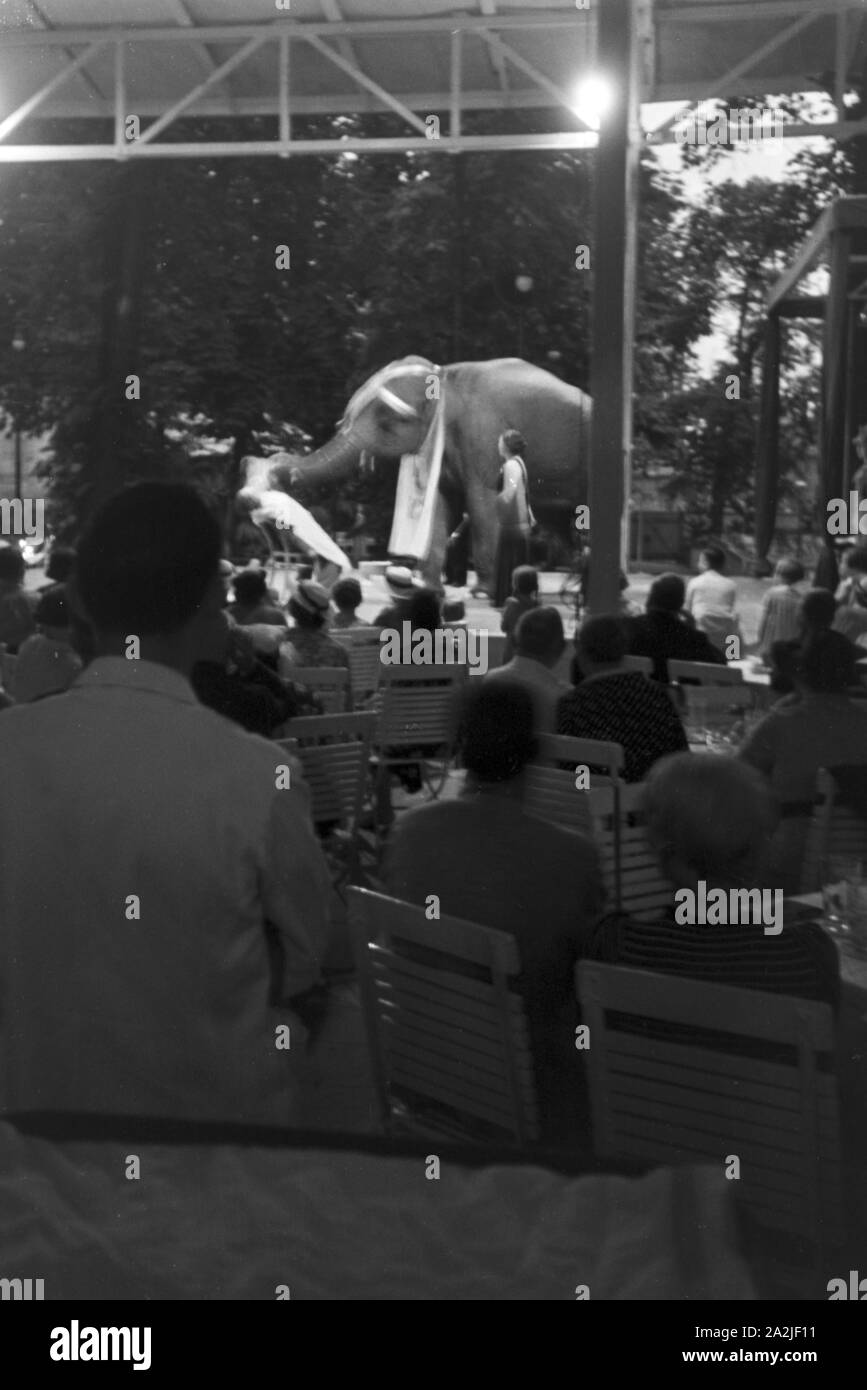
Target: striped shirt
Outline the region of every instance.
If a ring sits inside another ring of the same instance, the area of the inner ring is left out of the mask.
[[[799,637],[802,595],[790,585],[780,584],[772,587],[765,595],[758,626],[758,642],[760,652],[767,662],[770,656],[772,646],[775,641],[790,641]]]
[[[585,953],[586,958],[632,968],[648,970],[737,987],[822,1001],[837,1007],[840,991],[838,954],[833,942],[815,922],[785,921],[780,935],[767,937],[760,925],[679,925],[671,918],[648,923],[638,921],[626,914],[614,914],[604,917],[590,937]]]

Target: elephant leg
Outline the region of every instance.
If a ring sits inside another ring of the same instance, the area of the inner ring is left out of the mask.
[[[473,557],[478,585],[491,595],[494,590],[494,568],[498,531],[496,504],[496,490],[479,484],[467,488],[466,501],[471,524]]]
[[[448,510],[445,497],[438,491],[435,504],[430,547],[428,555],[421,563],[421,571],[425,584],[439,591],[443,588],[443,572],[449,529]]]

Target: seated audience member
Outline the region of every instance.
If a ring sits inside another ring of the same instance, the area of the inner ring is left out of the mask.
[[[847,545],[839,554],[838,559],[840,580],[835,595],[839,605],[846,606],[854,601],[856,587],[860,579],[867,574],[867,545],[858,544]]]
[[[867,575],[855,576],[851,591],[851,602],[838,604],[833,624],[833,630],[840,633],[858,647],[867,647]]]
[[[795,692],[795,672],[798,654],[803,642],[816,633],[829,631],[834,621],[837,605],[834,595],[828,589],[818,587],[807,590],[801,601],[799,630],[796,638],[788,641],[775,641],[770,646],[770,688],[780,695],[789,695]]]
[[[440,597],[433,589],[416,585],[405,605],[399,623],[393,630],[403,635],[402,623],[409,622],[412,636],[420,632],[433,633],[442,626]],[[389,823],[391,818],[390,791],[390,775],[396,776],[408,793],[414,795],[421,791],[423,782],[419,763],[408,762],[391,765],[390,772],[384,766],[377,781],[378,788],[377,799],[379,820],[381,824]],[[413,751],[420,755],[432,757],[437,753],[439,744],[420,744]],[[393,755],[395,750],[390,748],[389,754]]]
[[[229,613],[239,626],[249,626],[261,624],[272,626],[286,626],[286,618],[281,609],[272,601],[268,590],[266,574],[263,570],[243,570],[234,576],[232,584],[236,601],[229,605]]]
[[[343,629],[370,626],[357,615],[357,610],[362,602],[362,590],[360,582],[356,578],[346,577],[338,580],[331,592],[331,597],[337,610],[331,624],[332,629]]]
[[[576,634],[576,662],[583,678],[560,700],[557,733],[621,744],[624,750],[624,781],[631,782],[642,781],[651,766],[664,754],[687,750],[688,744],[682,723],[665,689],[639,672],[625,670],[621,664],[626,653],[627,640],[622,618],[601,616],[587,619]]]
[[[515,653],[514,642],[514,633],[516,625],[524,613],[539,606],[538,587],[539,583],[537,569],[528,565],[522,565],[515,568],[512,575],[512,596],[506,599],[501,616],[501,631],[507,635],[503,653],[503,664],[511,660]]]
[[[0,1110],[56,1110],[113,1115],[290,1124],[300,1087],[304,1030],[300,1015],[320,979],[329,886],[325,861],[310,827],[308,799],[297,767],[284,790],[274,772],[288,757],[198,703],[188,679],[198,658],[211,650],[223,623],[219,527],[199,496],[187,486],[150,482],[119,491],[96,513],[80,543],[76,574],[79,595],[96,634],[97,656],[68,692],[7,711],[0,722],[0,841],[3,851],[0,899],[3,1005],[0,1015]],[[291,1027],[292,1052],[274,1047],[277,1027]]]
[[[726,756],[677,754],[658,763],[649,774],[644,799],[648,838],[673,893],[686,889],[697,894],[699,884],[726,891],[770,886],[760,867],[778,816],[769,788],[754,770]],[[603,962],[775,993],[821,1000],[837,1006],[839,991],[839,972],[835,945],[817,925],[784,921],[779,935],[765,935],[763,924],[678,924],[674,905],[670,916],[653,923],[633,920],[628,914],[613,914],[602,921],[588,943],[586,956]]]
[[[196,662],[191,675],[191,685],[202,703],[251,732],[266,738],[278,736],[287,720],[299,715],[316,713],[311,695],[305,697],[288,682],[284,681],[258,657],[248,629],[237,625],[228,613],[224,612],[225,630],[219,633],[213,652]]]
[[[532,694],[536,713],[536,732],[555,733],[558,702],[568,688],[555,674],[554,670],[563,654],[565,647],[565,639],[561,616],[555,608],[547,606],[529,610],[520,618],[515,631],[515,656],[506,664],[487,674],[484,679],[490,682],[511,682],[524,686]]]
[[[666,684],[668,680],[667,663],[669,659],[720,664],[727,663],[724,654],[713,645],[705,634],[694,627],[684,614],[685,585],[681,577],[671,572],[661,576],[652,583],[647,597],[645,614],[625,619],[628,654],[649,657],[654,661],[653,678]]]
[[[296,667],[349,667],[349,656],[346,648],[329,636],[327,630],[330,601],[328,592],[313,580],[300,581],[289,602],[288,609],[294,623],[280,649],[280,675],[292,680],[292,669]]]
[[[391,565],[386,569],[385,580],[391,601],[385,608],[381,609],[374,619],[373,625],[379,628],[400,629],[400,625],[407,617],[408,604],[419,584],[408,567],[400,565]]]
[[[72,647],[71,612],[63,584],[57,583],[42,591],[35,613],[37,633],[26,639],[19,649],[12,693],[17,703],[25,703],[66,690],[84,667],[82,661]]]
[[[415,589],[407,605],[406,620],[410,622],[412,632],[420,631],[433,633],[442,626],[441,599],[433,589],[426,587],[420,587]]]
[[[54,544],[51,548],[44,573],[47,583],[40,587],[40,592],[44,592],[55,584],[65,584],[72,578],[75,562],[75,551],[72,547]]]
[[[728,639],[733,636],[740,638],[739,620],[736,612],[737,588],[733,580],[725,577],[726,555],[720,547],[713,545],[702,550],[699,561],[700,574],[690,580],[686,590],[685,609],[693,618],[698,629],[703,632],[724,655]]]
[[[754,728],[740,751],[740,757],[764,774],[780,801],[784,814],[796,815],[813,797],[818,769],[853,763],[867,763],[867,704],[849,697],[847,690],[856,684],[855,649],[845,637],[833,631],[814,631],[804,640],[797,654],[794,669],[794,680],[800,699],[777,703]]]
[[[38,595],[24,589],[26,566],[20,550],[16,546],[0,545],[0,645],[5,645],[9,654],[15,654],[22,643],[35,632],[35,609],[38,602]]]
[[[778,562],[774,574],[774,583],[764,596],[757,633],[758,650],[766,664],[770,658],[773,643],[777,641],[790,641],[799,637],[801,622],[801,596],[796,587],[804,578],[803,565],[786,557]]]
[[[462,726],[462,748],[468,783],[461,797],[410,811],[396,828],[384,864],[384,883],[388,894],[424,906],[432,893],[438,895],[441,913],[509,932],[518,942],[522,968],[518,983],[526,1005],[547,1138],[554,1143],[558,1115],[568,1124],[570,1097],[576,1086],[574,1032],[577,1022],[573,970],[585,937],[600,912],[603,896],[597,851],[586,838],[526,814],[522,806],[525,768],[535,753],[533,702],[528,691],[507,681],[484,681],[469,688]]]

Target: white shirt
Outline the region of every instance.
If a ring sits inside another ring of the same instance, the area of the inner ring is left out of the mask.
[[[725,651],[727,639],[732,635],[740,637],[739,621],[735,609],[737,598],[737,587],[734,581],[714,570],[707,570],[689,581],[686,591],[684,607],[694,618],[697,625],[721,651]]]
[[[0,1107],[288,1123],[303,1052],[304,1028],[289,1010],[270,1006],[271,962],[264,922],[272,924],[286,962],[276,992],[284,1000],[316,983],[326,924],[328,869],[311,829],[304,788],[277,790],[277,768],[287,762],[284,752],[199,705],[186,678],[161,664],[99,657],[66,693],[2,713],[0,730]],[[290,1050],[277,1050],[277,1026],[289,1023]]]

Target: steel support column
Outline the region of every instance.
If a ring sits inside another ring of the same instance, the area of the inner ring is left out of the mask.
[[[758,572],[762,572],[766,567],[767,557],[774,535],[778,495],[779,473],[778,443],[779,437],[780,373],[781,320],[778,312],[772,311],[766,320],[760,408],[756,455],[755,542]]]
[[[627,534],[624,518],[630,483],[638,149],[639,64],[637,0],[608,0],[599,8],[597,71],[612,85],[613,104],[602,120],[596,159],[594,233],[591,255],[593,289],[591,379],[592,413],[589,482],[591,556],[588,604],[593,613],[617,612],[620,599],[619,574],[626,557]]]

